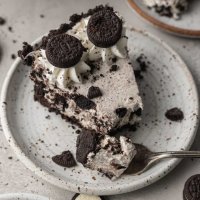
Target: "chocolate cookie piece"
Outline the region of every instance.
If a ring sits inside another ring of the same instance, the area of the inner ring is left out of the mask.
[[[24,64],[30,66],[32,65],[34,58],[31,56],[27,56],[29,53],[33,51],[33,46],[32,46],[26,42],[23,42],[23,49],[18,51],[18,56],[22,59]]]
[[[98,139],[97,133],[88,131],[83,131],[77,138],[77,142],[76,146],[77,146],[76,154],[76,158],[78,162],[82,163],[84,165],[87,161],[87,155],[91,152],[95,151]]]
[[[98,88],[100,87],[97,87],[91,86],[88,91],[87,97],[90,99],[96,98],[102,96],[102,93],[100,89]]]
[[[99,47],[106,48],[112,46],[120,39],[122,30],[122,22],[120,18],[112,11],[108,10],[103,10],[96,13],[95,13],[90,17],[87,28],[87,32],[89,40],[95,45]]]
[[[0,17],[0,25],[4,25],[6,22],[6,20],[2,17]]]
[[[64,151],[61,155],[57,155],[53,157],[52,158],[53,161],[57,164],[64,167],[68,167],[68,168],[76,166],[76,163],[74,158],[71,152],[69,151]]]
[[[119,66],[115,64],[113,65],[112,65],[109,71],[112,72],[117,71],[119,67]]]
[[[53,65],[60,68],[68,68],[73,66],[79,62],[82,56],[84,48],[81,43],[78,39],[70,35],[65,34],[61,34],[53,37],[48,41],[46,49],[46,55],[49,62]]]
[[[168,109],[166,113],[165,114],[165,115],[169,120],[174,121],[180,121],[184,119],[184,115],[182,111],[178,108],[174,107],[176,108],[173,108],[169,110]]]
[[[192,176],[186,181],[183,192],[183,196],[184,200],[199,200],[200,198],[200,174],[197,174]]]
[[[92,101],[86,97],[82,95],[76,95],[74,98],[74,100],[77,106],[82,109],[85,110],[94,109],[96,106],[96,104]]]
[[[117,115],[119,118],[123,118],[126,114],[127,112],[127,108],[117,108],[115,111]]]

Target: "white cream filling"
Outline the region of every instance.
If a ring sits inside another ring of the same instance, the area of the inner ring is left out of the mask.
[[[144,4],[149,7],[153,7],[155,6],[162,7],[160,6],[169,7],[170,5],[171,9],[172,14],[173,12],[173,17],[176,19],[180,18],[179,17],[180,12],[181,14],[181,10],[177,8],[177,6],[178,4],[183,6],[186,10],[188,6],[188,4],[187,0],[143,0]]]

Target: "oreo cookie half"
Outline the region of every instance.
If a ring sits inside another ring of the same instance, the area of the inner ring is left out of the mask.
[[[49,62],[53,65],[60,68],[68,68],[73,66],[79,62],[82,56],[84,49],[84,48],[81,43],[78,39],[70,35],[64,34],[59,35],[55,36],[48,41],[46,49],[46,56]]]
[[[89,20],[87,28],[87,32],[89,40],[95,45],[99,47],[106,48],[112,46],[120,39],[122,31],[122,22],[120,18],[112,11],[108,10],[103,10],[98,12],[97,12],[92,15]]]
[[[191,176],[186,182],[184,187],[183,196],[184,200],[199,200],[200,198],[200,174],[196,174],[196,175]]]

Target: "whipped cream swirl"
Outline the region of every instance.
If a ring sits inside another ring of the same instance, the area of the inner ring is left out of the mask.
[[[46,55],[45,50],[40,50],[39,57],[38,55],[37,60],[39,65],[41,63],[45,68],[47,73],[45,74],[51,84],[55,84],[61,88],[63,89],[67,87],[68,84],[72,81],[76,83],[81,83],[82,81],[81,74],[84,73],[88,72],[91,70],[89,66],[83,61],[85,56],[85,52],[83,55],[81,59],[75,66],[68,68],[62,68],[56,67],[51,64],[46,57]]]

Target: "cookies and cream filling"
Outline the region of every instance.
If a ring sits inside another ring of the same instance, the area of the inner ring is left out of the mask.
[[[144,4],[148,7],[151,8],[155,8],[157,12],[161,14],[161,15],[165,15],[166,14],[166,10],[164,9],[168,9],[167,10],[168,13],[169,11],[173,18],[178,19],[182,11],[186,10],[188,6],[188,1],[186,0],[143,0]]]

